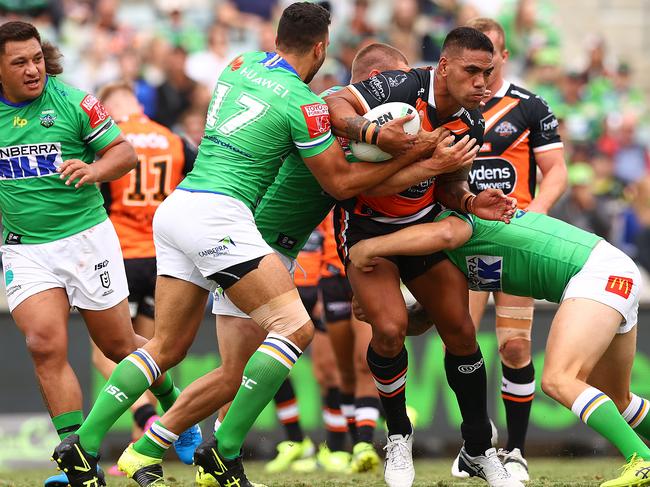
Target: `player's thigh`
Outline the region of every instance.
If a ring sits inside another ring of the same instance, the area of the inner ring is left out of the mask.
[[[27,347],[35,360],[58,358],[65,361],[67,357],[69,305],[67,295],[62,288],[54,288],[39,292],[25,299],[12,310],[11,314],[19,330],[25,335]]]
[[[490,293],[481,291],[475,291],[469,290],[469,307],[470,315],[475,326],[477,330],[480,328],[480,324],[484,314],[487,303]]]
[[[622,334],[616,334],[610,345],[591,372],[587,380],[590,385],[604,391],[615,403],[621,412],[629,405],[630,395],[630,388],[632,368],[636,351],[637,335],[637,327],[635,326],[629,331]]]
[[[462,272],[449,261],[445,259],[431,267],[424,275],[405,283],[414,296],[423,306],[436,325],[438,332],[449,351],[457,355],[467,355],[473,353],[476,349],[476,332],[468,308],[468,291],[466,279]]]
[[[87,326],[91,339],[103,353],[106,357],[116,362],[118,362],[125,357],[139,346],[144,344],[138,342],[132,325],[128,303],[125,299],[110,308],[102,310],[92,310],[78,309],[83,318]]]
[[[570,380],[576,378],[585,381],[596,364],[601,358],[612,342],[621,323],[622,317],[618,311],[606,305],[590,299],[580,298],[570,298],[562,302],[553,320],[547,341],[545,358],[544,373],[546,377],[557,379],[562,377]]]
[[[381,331],[387,328],[403,328],[404,334],[407,322],[407,314],[404,299],[400,289],[400,281],[399,270],[396,264],[387,259],[379,258],[378,263],[371,272],[364,272],[350,264],[347,269],[349,280],[356,298],[363,310],[366,318],[375,331]]]
[[[222,364],[221,365],[228,377],[241,377],[246,364],[252,355],[263,342],[267,333],[261,328],[250,318],[222,315],[217,315],[216,320],[218,345]]]
[[[207,289],[182,279],[159,275],[157,279],[155,302],[155,319],[154,334],[150,342],[151,346],[163,351],[172,350],[183,355],[192,343],[204,316],[208,295]]]

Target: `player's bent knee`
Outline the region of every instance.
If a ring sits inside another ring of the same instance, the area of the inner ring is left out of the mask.
[[[518,369],[524,367],[530,363],[531,359],[531,349],[530,338],[518,337],[511,338],[499,346],[499,351],[502,361],[506,366],[514,369]]]
[[[55,340],[50,337],[38,332],[27,334],[26,339],[27,348],[35,365],[46,364],[52,365],[59,362],[63,363],[67,361],[67,349],[61,341]]]
[[[506,366],[513,368],[520,368],[525,366],[530,362],[531,356],[530,348],[532,323],[534,307],[527,307],[496,306],[496,333],[501,359]]]
[[[541,387],[543,392],[550,397],[554,399],[558,400],[562,397],[562,393],[564,389],[563,385],[566,383],[566,379],[561,373],[557,372],[552,372],[544,371],[541,381]]]
[[[312,340],[314,332],[314,327],[309,315],[301,301],[298,291],[295,288],[275,297],[265,304],[254,310],[250,313],[250,317],[260,326],[268,332],[283,336],[290,339],[298,346],[302,348],[306,347]]]

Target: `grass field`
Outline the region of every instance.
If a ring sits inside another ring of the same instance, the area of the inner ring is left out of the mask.
[[[598,486],[603,480],[617,476],[618,468],[622,465],[620,459],[601,458],[597,459],[531,459],[531,481],[527,485],[531,487],[551,486],[556,487],[585,487]],[[269,487],[339,487],[356,486],[381,487],[385,486],[380,472],[348,476],[323,473],[306,474],[281,474],[270,476],[263,473],[263,463],[246,462],[249,479],[256,482],[263,482]],[[417,475],[414,487],[465,487],[485,485],[483,481],[475,480],[464,481],[452,479],[449,473],[450,459],[418,462],[416,467]],[[53,470],[35,470],[0,474],[0,487],[41,487],[43,479],[52,474]],[[168,484],[175,487],[193,486],[194,469],[175,463],[169,463],[166,468]],[[136,486],[134,482],[109,476],[107,484],[111,487],[119,487]]]

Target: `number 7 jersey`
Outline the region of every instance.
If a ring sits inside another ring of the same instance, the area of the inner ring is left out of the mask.
[[[289,63],[276,53],[252,52],[237,57],[224,69],[215,88],[206,119],[206,127],[194,168],[178,187],[190,191],[211,192],[228,195],[241,201],[252,210],[267,188],[273,181],[281,165],[290,152],[296,149],[303,158],[316,156],[327,149],[335,140],[331,133],[328,107],[319,96],[312,92]]]

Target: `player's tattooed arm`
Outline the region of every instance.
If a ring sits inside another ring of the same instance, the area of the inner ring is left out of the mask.
[[[376,124],[370,122],[360,115],[366,113],[366,108],[352,93],[349,89],[343,89],[324,97],[329,109],[332,133],[337,136],[346,138],[350,140],[376,143],[378,147],[394,156],[400,155],[413,147],[417,137],[405,133],[403,125],[415,116],[410,115],[392,120],[380,127]]]

